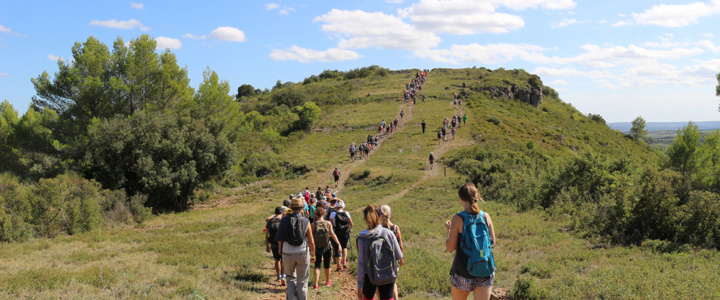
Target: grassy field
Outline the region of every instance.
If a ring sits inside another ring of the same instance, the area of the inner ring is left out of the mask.
[[[350,175],[339,194],[344,199],[358,226],[353,236],[363,227],[360,209],[367,204],[389,204],[393,209],[393,221],[402,227],[406,251],[406,264],[401,268],[398,283],[402,298],[412,299],[450,299],[449,271],[453,254],[446,253],[444,244],[446,232],[442,224],[463,208],[457,197],[457,187],[467,179],[440,165],[430,172],[426,160],[431,151],[445,158],[462,149],[475,146],[522,148],[532,141],[538,154],[560,159],[577,155],[568,145],[582,151],[652,151],[640,147],[611,130],[595,130],[594,123],[567,104],[549,98],[539,109],[512,101],[482,98],[470,102],[462,109],[451,104],[452,95],[462,81],[470,81],[473,75],[465,70],[433,72],[423,89],[428,101],[413,106],[399,102],[401,89],[414,73],[389,75],[386,80],[365,82],[356,89],[356,97],[366,97],[367,91],[373,91],[369,100],[325,109],[325,114],[314,131],[295,140],[283,153],[288,160],[305,164],[310,172],[290,180],[267,180],[231,189],[215,189],[209,201],[217,203],[216,208],[161,215],[135,227],[107,227],[82,234],[0,245],[0,298],[35,298],[39,299],[82,298],[282,299],[283,289],[269,282],[271,256],[264,251],[263,219],[290,193],[333,183],[329,172],[336,166]],[[498,238],[495,256],[498,269],[495,289],[506,289],[518,299],[720,299],[720,256],[716,251],[687,248],[669,251],[659,242],[649,241],[638,247],[617,247],[581,238],[570,230],[575,216],[554,216],[538,209],[518,214],[516,207],[489,200],[480,206],[492,216]],[[347,148],[352,141],[359,143],[369,134],[374,134],[380,121],[394,119],[402,109],[406,111],[404,125],[392,135],[366,160],[348,162]],[[470,126],[459,129],[456,139],[439,144],[435,134],[443,118],[459,112],[468,113]],[[336,281],[330,292],[311,292],[310,299],[338,299],[354,288],[354,281]],[[427,132],[422,134],[419,124],[422,119],[429,123]],[[491,117],[500,119],[498,126],[487,120]]]

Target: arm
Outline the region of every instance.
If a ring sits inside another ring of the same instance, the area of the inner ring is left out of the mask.
[[[392,246],[400,263],[399,264],[401,267],[404,263],[404,255],[402,250],[399,244],[399,242],[395,235],[391,233]]]
[[[311,257],[314,257],[314,255],[316,252],[314,240],[312,233],[312,225],[308,222],[307,232],[306,233],[307,241],[308,245],[310,248]]]
[[[269,235],[269,231],[266,231],[265,238],[266,252],[270,252],[270,246]]]
[[[361,243],[358,239],[357,246],[358,253],[357,264],[357,282],[360,294],[364,283],[365,269],[365,251],[363,243]]]
[[[401,231],[399,226],[395,225],[397,229],[398,241],[401,251],[405,252],[404,251],[404,248],[402,240],[402,236]]]
[[[351,230],[354,226],[354,224],[351,217],[350,217],[349,213],[345,212],[349,215],[348,216],[350,224],[350,228]]]
[[[446,221],[445,226],[448,231],[448,235],[446,241],[446,249],[450,254],[456,249],[458,240],[458,235],[463,225],[463,221],[461,217],[456,214],[451,221]]]
[[[488,227],[490,235],[491,243],[492,246],[494,247],[496,243],[496,238],[494,228],[494,226],[490,217],[489,214],[485,213],[485,215],[487,222]]]

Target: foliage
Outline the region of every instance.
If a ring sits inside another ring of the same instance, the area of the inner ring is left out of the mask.
[[[306,102],[306,98],[303,92],[301,92],[298,88],[292,87],[287,87],[289,88],[274,89],[271,97],[272,103],[278,106],[283,105],[290,107],[294,107],[302,105]]]
[[[148,204],[157,209],[168,209],[183,210],[187,208],[194,190],[201,183],[228,170],[236,160],[236,152],[224,134],[213,135],[208,127],[201,122],[187,117],[150,113],[139,113],[130,118],[120,116],[107,120],[94,122],[89,131],[90,141],[90,150],[86,163],[88,176],[95,178],[108,189],[125,189],[131,196],[140,193],[148,195]]]
[[[645,130],[645,125],[646,123],[644,119],[640,116],[639,116],[634,120],[632,122],[632,128],[630,129],[630,133],[629,133],[632,138],[637,141],[643,140],[647,135],[647,130]]]
[[[243,97],[250,96],[256,94],[256,90],[255,89],[252,85],[248,84],[243,84],[238,87],[236,96],[235,97],[236,99],[240,99]]]
[[[299,118],[296,122],[295,128],[302,130],[308,130],[312,128],[319,120],[322,114],[321,109],[313,102],[307,102],[302,105],[294,107],[292,111],[293,113],[297,114]]]
[[[600,115],[599,114],[595,114],[589,113],[588,116],[590,119],[601,124],[606,125],[606,122],[604,118]]]
[[[698,126],[691,122],[687,125],[677,131],[677,135],[674,141],[668,146],[667,151],[668,161],[669,167],[676,171],[680,172],[681,175],[686,178],[693,175],[697,169],[698,151],[700,147],[701,137]]]

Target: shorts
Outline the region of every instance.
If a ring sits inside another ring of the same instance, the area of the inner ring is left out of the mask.
[[[348,247],[349,237],[349,233],[337,233],[337,237],[340,244],[340,248],[338,249],[347,249]]]
[[[316,269],[320,269],[322,262],[322,264],[325,269],[329,269],[330,268],[331,260],[333,249],[330,247],[326,247],[323,249],[316,249],[316,254],[315,252],[316,259],[314,265]]]
[[[380,299],[392,299],[394,296],[394,290],[395,282],[380,286],[377,286],[371,283],[367,274],[365,274],[363,282],[362,293],[366,299],[374,299],[375,293],[377,289]]]
[[[452,274],[450,279],[452,286],[460,290],[467,292],[471,292],[477,287],[492,287],[494,283],[495,275],[494,273],[487,277],[469,279],[464,277],[457,274]]]
[[[271,247],[271,249],[272,255],[275,260],[281,260],[282,257],[280,253],[279,252],[279,247]]]
[[[342,249],[332,238],[331,240],[332,248],[335,249]],[[334,251],[334,257],[342,257],[341,252]],[[339,237],[338,235],[338,240],[340,241]]]

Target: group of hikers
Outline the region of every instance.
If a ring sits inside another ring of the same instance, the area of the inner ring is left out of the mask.
[[[405,262],[403,240],[399,226],[391,222],[392,211],[389,205],[368,205],[362,210],[365,228],[355,235],[355,240],[351,239],[351,232],[356,225],[346,209],[346,201],[338,197],[329,185],[324,188],[318,187],[314,193],[307,188],[299,193],[290,195],[266,220],[266,251],[271,252],[275,263],[276,280],[282,285],[287,285],[286,299],[307,299],[311,264],[314,265],[312,288],[316,290],[320,288],[321,268],[324,272],[324,286],[331,286],[331,264],[336,264],[336,273],[348,269],[348,249],[357,248],[357,299],[363,300],[374,299],[398,299],[397,281],[399,269]],[[456,252],[449,273],[452,299],[467,299],[470,293],[474,293],[474,299],[490,299],[491,291],[495,276],[495,267],[492,250],[496,242],[493,223],[489,215],[481,210],[478,203],[484,202],[474,184],[467,183],[458,188],[458,197],[463,210],[442,224],[447,231],[445,248],[449,253]],[[445,136],[450,130],[454,139],[456,129],[467,123],[467,115],[454,115],[443,120],[443,126],[438,132],[439,143],[446,140]],[[352,160],[360,152],[362,157],[367,157],[370,150],[378,146],[378,136],[369,135],[357,148],[353,142],[350,149]],[[406,95],[415,101],[415,95],[427,78],[427,70],[416,73],[415,79],[406,86]],[[398,118],[387,123],[383,119],[379,128],[379,135],[392,133],[400,124]],[[336,188],[342,174],[336,167],[332,173]],[[429,158],[430,168],[433,168],[435,157],[431,151]],[[423,119],[421,124],[423,134],[427,125]],[[400,112],[400,121],[404,116],[404,111]],[[456,95],[453,101],[458,104]]]
[[[274,214],[266,219],[266,251],[271,252],[275,263],[276,280],[287,286],[286,299],[307,299],[311,264],[314,265],[312,288],[317,291],[320,287],[320,272],[324,269],[324,286],[332,286],[331,275],[331,263],[336,264],[336,273],[348,269],[347,256],[348,247],[351,242],[351,231],[355,226],[343,200],[338,197],[327,185],[325,189],[319,188],[312,194],[307,186],[301,193],[293,194],[274,210]],[[481,210],[478,203],[483,201],[473,183],[467,183],[458,188],[458,197],[463,210],[443,224],[447,232],[445,247],[449,253],[456,252],[449,274],[453,299],[466,299],[472,291],[475,299],[489,299],[495,276],[495,268],[492,249],[496,242],[493,223],[489,215]],[[365,228],[356,235],[355,244],[357,251],[357,299],[363,300],[374,299],[377,293],[379,300],[398,299],[397,281],[399,269],[404,263],[404,247],[400,227],[391,221],[392,209],[388,204],[377,206],[371,204],[364,207],[363,214]]]
[[[424,103],[426,97],[418,92],[422,91],[422,86],[427,79],[427,77],[429,70],[425,70],[416,72],[415,77],[411,82],[405,85],[405,90],[403,93],[403,98],[406,102],[412,98],[413,104],[416,104],[416,98],[420,97],[423,103]]]

